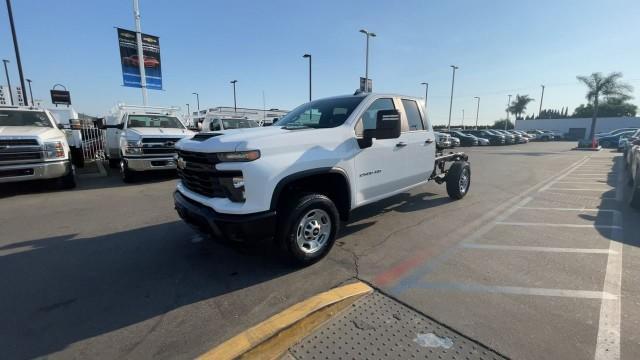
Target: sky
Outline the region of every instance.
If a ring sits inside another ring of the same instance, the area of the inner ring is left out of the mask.
[[[527,109],[528,114],[538,111],[542,83],[546,85],[542,108],[575,107],[584,102],[585,87],[576,81],[576,76],[599,72],[621,71],[626,82],[636,87],[633,102],[640,105],[640,26],[636,25],[640,14],[640,0],[480,1],[476,0],[416,1],[274,0],[267,1],[141,0],[142,32],[160,37],[164,91],[149,90],[149,105],[175,106],[196,108],[195,92],[200,93],[200,107],[233,106],[232,80],[237,80],[238,107],[263,108],[263,95],[266,108],[291,109],[308,100],[308,61],[301,56],[306,52],[313,55],[313,98],[354,93],[365,68],[365,36],[357,31],[365,28],[378,34],[370,43],[369,77],[373,79],[373,91],[425,96],[423,82],[429,82],[428,114],[433,124],[446,124],[448,120],[452,64],[457,65],[452,111],[452,124],[460,124],[464,108],[466,125],[475,122],[476,96],[480,96],[479,124],[487,124],[504,117],[508,94],[527,94],[536,100]],[[120,60],[115,27],[135,28],[131,0],[13,0],[13,9],[25,77],[33,80],[33,97],[50,102],[49,90],[56,82],[68,87],[75,110],[93,115],[104,115],[117,103],[142,104],[141,90],[122,86]],[[19,83],[6,9],[3,3],[0,7],[0,56],[9,61],[12,86]]]

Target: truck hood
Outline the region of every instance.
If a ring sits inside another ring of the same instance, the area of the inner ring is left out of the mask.
[[[173,136],[180,136],[180,137],[192,135],[195,133],[187,129],[169,128],[128,128],[127,131],[131,133],[136,134],[140,136],[151,137],[156,136],[160,137]]]
[[[0,137],[37,137],[43,139],[50,139],[64,137],[64,135],[59,129],[50,127],[22,126],[0,126]]]
[[[344,139],[344,135],[334,136],[327,135],[328,132],[340,132],[345,130],[340,127],[324,129],[317,129],[307,128],[291,130],[276,126],[264,127],[237,129],[227,130],[220,132],[201,133],[192,139],[183,139],[177,145],[178,149],[189,151],[206,152],[223,152],[253,150],[259,150],[263,151],[271,149],[283,148],[287,148],[292,151],[297,147],[301,148],[322,145],[329,145],[339,140],[337,139]],[[199,137],[205,137],[208,134],[213,136],[204,140],[198,140]]]

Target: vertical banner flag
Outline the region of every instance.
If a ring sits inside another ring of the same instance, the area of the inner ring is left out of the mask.
[[[119,46],[123,77],[124,86],[135,87],[141,88],[141,77],[139,69],[140,60],[138,56],[136,37],[136,32],[123,29],[117,28]],[[141,34],[143,50],[143,60],[146,77],[146,88],[151,89],[162,90],[162,83],[160,53],[159,38],[155,36],[145,34]]]

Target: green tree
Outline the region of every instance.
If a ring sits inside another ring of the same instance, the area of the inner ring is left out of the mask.
[[[492,127],[494,129],[499,129],[504,130],[505,128],[505,124],[506,126],[507,124],[507,129],[514,129],[514,123],[509,120],[504,119],[500,119],[495,121]],[[505,123],[505,122],[509,122],[506,124]]]
[[[526,108],[530,102],[534,101],[534,99],[530,98],[529,95],[520,95],[518,94],[507,109],[509,112],[515,115],[516,119],[519,119],[519,116],[525,112]]]
[[[589,139],[593,139],[595,135],[595,130],[601,98],[606,100],[611,99],[618,99],[622,101],[631,99],[630,93],[634,89],[628,84],[621,82],[622,73],[618,72],[613,72],[605,76],[599,72],[595,72],[588,76],[577,76],[578,80],[587,86],[587,91],[586,98],[592,107],[592,120],[589,135]]]
[[[598,110],[598,116],[603,117],[632,117],[637,115],[637,106],[618,98],[611,98],[600,104]],[[593,113],[593,104],[582,104],[574,110],[572,117],[577,117],[582,118],[587,117],[591,117]]]

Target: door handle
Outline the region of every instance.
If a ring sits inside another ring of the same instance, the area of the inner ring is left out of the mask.
[[[434,140],[432,139],[427,139],[425,142],[425,144],[430,144],[434,142]]]
[[[396,147],[404,147],[408,145],[404,142],[400,142],[396,144]]]

